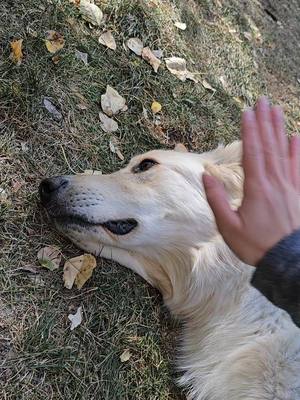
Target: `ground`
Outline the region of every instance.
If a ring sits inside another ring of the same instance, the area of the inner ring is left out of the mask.
[[[37,251],[45,245],[59,245],[65,258],[80,254],[79,250],[54,232],[38,202],[37,188],[42,177],[60,174],[80,173],[86,169],[95,169],[108,173],[121,167],[136,153],[157,147],[169,148],[181,141],[193,151],[200,151],[214,147],[219,142],[229,142],[238,137],[240,112],[246,105],[253,105],[259,95],[266,94],[284,106],[288,119],[288,133],[299,133],[300,60],[299,55],[300,31],[298,20],[300,9],[298,1],[178,0],[105,0],[96,1],[106,15],[105,25],[99,29],[91,28],[81,18],[75,5],[67,0],[46,0],[19,2],[4,0],[0,5],[0,232],[0,398],[7,400],[70,399],[177,400],[185,397],[175,386],[176,372],[174,364],[176,339],[180,331],[180,324],[172,320],[164,308],[159,294],[134,274],[113,263],[100,260],[92,278],[81,291],[64,289],[60,270],[53,272],[37,267]],[[162,65],[157,75],[146,62],[124,48],[123,43],[132,36],[140,37],[151,49],[162,49],[165,56],[181,56],[186,58],[189,70],[196,72],[199,82],[181,82]],[[117,117],[120,128],[117,134],[125,162],[109,151],[110,134],[102,132],[99,124],[100,98],[108,83],[127,99],[128,111]],[[57,65],[53,63],[44,43],[45,32],[50,29],[56,30],[64,36],[66,42]],[[13,65],[9,57],[11,40],[24,38],[24,59],[20,66]],[[115,52],[100,45],[97,39],[104,28],[113,31],[118,47]],[[80,304],[83,308],[83,324],[71,332],[68,317]],[[63,116],[62,120],[56,121],[43,107],[44,96],[50,97]],[[154,125],[150,107],[154,99],[162,104],[160,126]],[[75,49],[88,53],[88,66],[75,57]],[[119,355],[128,348],[132,355],[129,361],[121,363]],[[181,31],[173,25],[176,20],[186,22],[187,30]],[[27,265],[35,267],[36,275],[22,268]],[[204,79],[216,90],[208,90],[202,84]],[[84,101],[87,110],[80,110],[77,105]],[[148,121],[144,117],[143,109],[147,109]]]

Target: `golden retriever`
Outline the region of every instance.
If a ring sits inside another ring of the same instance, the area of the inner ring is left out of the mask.
[[[184,329],[180,354],[177,361],[182,373],[179,384],[185,387],[188,399],[199,400],[289,400],[300,399],[300,331],[285,312],[274,306],[249,283],[253,269],[239,261],[225,244],[217,231],[212,213],[206,200],[201,177],[204,170],[222,180],[234,208],[241,202],[243,174],[240,165],[241,150],[238,141],[230,145],[202,154],[184,152],[156,150],[133,158],[126,168],[109,175],[79,176],[63,176],[44,180],[40,187],[41,200],[58,229],[78,246],[86,251],[105,258],[112,259],[136,272],[152,285],[160,290],[171,313],[183,321]]]

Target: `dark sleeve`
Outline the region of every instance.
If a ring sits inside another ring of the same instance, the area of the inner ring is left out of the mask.
[[[290,235],[284,238],[270,250],[266,254],[257,265],[251,281],[252,285],[268,298],[272,303],[288,312],[296,325],[300,326],[300,229]]]

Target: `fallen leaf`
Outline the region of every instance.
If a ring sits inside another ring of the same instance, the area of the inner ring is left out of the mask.
[[[141,54],[142,58],[146,61],[152,66],[154,71],[157,73],[159,67],[161,63],[161,62],[152,52],[149,47],[144,47]]]
[[[52,61],[56,66],[60,61],[61,60],[60,56],[56,55],[52,57]]]
[[[0,205],[2,202],[2,204],[6,203],[8,199],[8,195],[6,190],[5,189],[0,187]]]
[[[129,349],[125,349],[127,350],[124,350],[122,354],[120,356],[120,361],[123,363],[129,361],[130,357],[131,359],[131,354]]]
[[[99,118],[101,122],[101,128],[102,128],[104,132],[116,132],[118,129],[118,123],[111,118],[108,117],[108,116],[101,112],[99,112]]]
[[[84,53],[76,49],[75,52],[75,57],[79,60],[80,60],[86,65],[88,65],[88,54],[86,53]]]
[[[150,119],[148,118],[148,114],[147,109],[143,107],[143,111],[142,115],[143,113],[143,118],[146,120]]]
[[[18,39],[20,40],[15,40],[10,43],[11,49],[12,51],[10,55],[10,58],[14,64],[15,63],[18,67],[22,62],[23,54],[22,49],[23,39]]]
[[[46,32],[46,35],[45,44],[48,51],[53,54],[57,52],[63,48],[65,43],[64,37],[59,33],[55,31],[51,30],[50,30]]]
[[[12,187],[12,191],[13,193],[17,193],[21,188],[24,184],[24,182],[15,180],[14,182],[13,180]]]
[[[82,308],[83,307],[79,306],[75,314],[70,314],[69,313],[68,318],[71,322],[70,330],[72,331],[73,330],[79,326],[82,322]]]
[[[151,106],[151,111],[152,109],[153,114],[155,114],[161,111],[162,107],[160,103],[155,101],[154,101]]]
[[[117,138],[113,136],[112,136],[110,141],[109,144],[110,149],[112,153],[116,154],[120,160],[124,161],[124,157],[119,148],[119,144]]]
[[[214,92],[217,90],[215,89],[205,80],[204,80],[201,82],[204,88],[210,90],[210,91]]]
[[[20,142],[21,146],[21,150],[24,152],[28,152],[29,150],[29,148],[27,144],[25,143],[27,142],[22,141]]]
[[[152,50],[152,52],[156,58],[157,57],[159,59],[161,59],[163,56],[163,50],[159,49],[155,50]]]
[[[117,114],[118,112],[123,110],[126,105],[126,100],[114,89],[109,85],[107,85],[106,92],[105,94],[101,95],[101,105],[103,112],[109,116],[111,116]]]
[[[79,9],[83,19],[95,26],[100,26],[103,18],[103,14],[100,8],[96,5],[87,0],[81,0],[79,5]]]
[[[109,31],[108,31],[101,34],[98,40],[100,44],[101,44],[113,50],[116,50],[116,43],[114,38],[111,32]]]
[[[45,248],[40,249],[37,255],[38,260],[41,266],[50,270],[51,271],[58,269],[61,261],[61,252],[58,248],[50,246],[43,247]]]
[[[244,36],[248,41],[252,41],[253,37],[251,33],[246,31],[244,32],[243,33]]]
[[[178,57],[171,57],[165,59],[166,65],[168,70],[179,79],[182,81],[186,81],[187,79],[192,80],[197,83],[199,81],[195,78],[194,73],[193,73],[187,70],[186,64],[186,60],[182,58]]]
[[[224,89],[227,90],[228,88],[228,84],[224,76],[220,76],[219,79]]]
[[[60,112],[52,102],[50,99],[45,97],[43,100],[44,107],[45,107],[50,114],[52,114],[53,118],[58,121],[62,119],[62,115]]]
[[[128,39],[126,43],[127,47],[137,55],[140,56],[142,55],[142,51],[144,46],[142,41],[138,38],[134,37],[129,39]]]
[[[187,23],[184,23],[177,21],[173,24],[179,29],[182,30],[186,30],[187,25],[185,24]]]
[[[96,266],[96,260],[94,256],[89,254],[83,254],[83,255],[72,258],[66,261],[64,265],[64,273],[63,275],[64,285],[67,289],[71,289],[74,283],[80,290],[86,282],[92,275],[93,271]]]
[[[36,31],[30,27],[28,26],[26,29],[27,33],[32,37],[37,38],[38,36],[38,35],[37,31]]]

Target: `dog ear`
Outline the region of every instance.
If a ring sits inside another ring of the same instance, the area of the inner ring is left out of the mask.
[[[177,143],[174,148],[174,151],[179,152],[184,152],[182,153],[188,152],[188,150],[185,145],[181,143]]]
[[[233,163],[229,164],[223,164],[219,165],[215,164],[206,164],[204,167],[207,173],[217,178],[221,182],[222,182],[227,192],[231,199],[239,199],[242,197],[243,181],[243,171],[241,166],[237,163]]]

